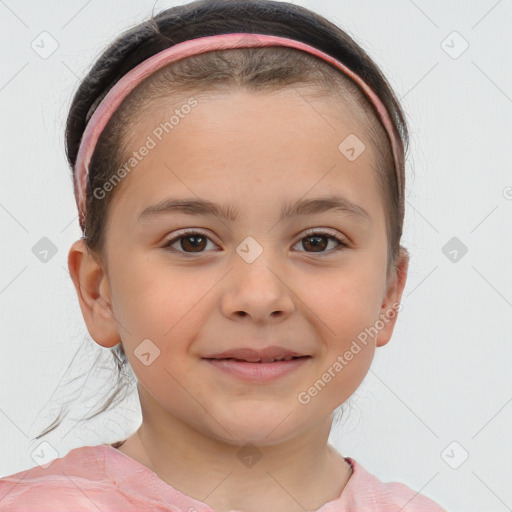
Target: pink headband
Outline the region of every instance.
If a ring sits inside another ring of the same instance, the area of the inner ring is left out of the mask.
[[[342,63],[329,55],[307,44],[286,38],[270,35],[243,33],[231,33],[203,37],[178,43],[150,57],[125,74],[112,88],[99,104],[89,121],[82,137],[75,165],[74,179],[75,185],[75,196],[79,213],[79,221],[83,233],[85,233],[86,188],[90,162],[98,139],[114,112],[131,91],[152,73],[171,63],[187,57],[211,51],[248,47],[282,46],[294,48],[310,53],[332,64],[349,76],[361,87],[373,104],[388,135],[392,146],[400,201],[401,214],[403,210],[403,201],[401,187],[404,177],[404,159],[402,143],[385,107],[378,97],[362,79]]]

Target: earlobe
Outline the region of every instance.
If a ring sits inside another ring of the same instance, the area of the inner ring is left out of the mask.
[[[388,281],[387,288],[381,307],[378,324],[379,330],[376,347],[384,346],[391,338],[401,306],[401,298],[406,284],[409,260],[409,254],[407,249],[400,247],[400,252],[397,263],[392,275]]]
[[[78,298],[80,307],[89,333],[95,342],[104,347],[113,347],[121,341],[114,317],[110,300],[110,290],[107,276],[102,266],[88,251],[84,240],[80,239],[73,243],[68,254],[68,267]]]

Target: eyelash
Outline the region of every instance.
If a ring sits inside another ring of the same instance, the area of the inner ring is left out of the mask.
[[[315,252],[299,251],[300,252],[305,252],[311,254],[331,254],[349,247],[342,239],[330,232],[317,230],[311,228],[306,231],[301,239],[296,243],[300,243],[305,238],[316,236],[324,236],[339,243],[339,245],[333,249],[316,253]],[[187,231],[183,232],[166,243],[162,248],[175,252],[190,255],[202,254],[209,251],[203,251],[195,253],[193,252],[188,252],[172,248],[172,245],[183,238],[186,238],[194,236],[201,236],[206,238],[211,241],[213,241],[207,234],[196,230],[192,229]]]

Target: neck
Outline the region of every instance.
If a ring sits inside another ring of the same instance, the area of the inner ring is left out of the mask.
[[[141,396],[143,418],[142,427],[120,447],[121,451],[150,468],[162,480],[184,494],[205,503],[217,512],[227,512],[235,510],[276,512],[286,510],[290,512],[319,509],[322,505],[339,497],[351,474],[351,466],[327,443],[333,414],[324,417],[311,428],[284,442],[268,446],[234,445],[208,436],[191,427],[176,417],[167,413],[164,423],[149,402]]]

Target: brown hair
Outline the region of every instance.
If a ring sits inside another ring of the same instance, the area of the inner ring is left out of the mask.
[[[383,192],[388,240],[388,270],[394,267],[400,252],[407,250],[400,245],[403,221],[399,206],[399,195],[390,143],[372,104],[354,82],[328,63],[299,50],[281,47],[233,49],[209,52],[178,61],[158,71],[145,80],[126,98],[110,120],[100,137],[90,164],[86,197],[85,242],[92,255],[100,259],[104,258],[105,226],[110,204],[121,183],[102,199],[96,198],[92,191],[108,182],[126,159],[135,112],[145,112],[174,93],[180,94],[225,91],[238,87],[253,90],[271,91],[291,87],[304,87],[310,95],[328,96],[350,110],[372,143],[376,176]],[[198,0],[188,4],[167,9],[121,34],[99,57],[79,86],[73,98],[66,125],[66,154],[73,171],[81,138],[88,121],[100,101],[123,75],[144,60],[168,47],[186,40],[222,33],[242,32],[268,34],[291,38],[313,46],[341,61],[364,80],[378,96],[386,108],[407,152],[408,133],[404,114],[389,84],[377,66],[360,46],[344,31],[323,17],[303,7],[285,2],[266,0]],[[122,343],[111,349],[118,368],[118,388],[89,419],[106,410],[125,386],[119,379],[127,362]],[[60,423],[60,417],[38,437],[46,434]],[[404,194],[404,182],[400,194]]]

